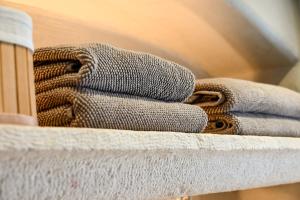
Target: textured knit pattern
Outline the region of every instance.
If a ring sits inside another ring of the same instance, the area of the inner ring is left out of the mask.
[[[200,106],[202,108],[209,114],[209,122],[205,132],[225,134],[258,135],[289,136],[300,136],[300,94],[291,90],[282,87],[271,85],[242,80],[225,78],[216,78],[214,79],[204,79],[197,81],[194,94],[188,101],[188,103]]]
[[[151,98],[166,101],[175,101],[179,102],[184,100],[191,95],[194,89],[195,79],[191,71],[177,64],[149,54],[130,51],[117,48],[103,44],[89,44],[78,46],[65,46],[37,49],[34,54],[34,59],[36,83],[36,92],[39,93],[59,87],[74,87],[81,88],[83,87],[113,93],[120,93]]]
[[[77,90],[70,88],[57,88],[37,95],[38,119],[41,126],[64,126],[81,127],[104,128],[118,129],[139,130],[147,131],[151,130],[156,131],[164,131],[193,132],[198,133],[203,130],[207,123],[207,114],[196,106],[179,103],[165,102],[157,101],[135,96],[120,94],[105,93],[87,89]]]
[[[158,131],[191,132],[200,133],[207,124],[207,114],[196,106],[180,103],[189,97],[193,93],[195,82],[194,75],[187,69],[175,63],[147,54],[124,50],[102,44],[88,44],[79,46],[64,46],[39,49],[34,53],[35,77],[38,116],[39,124],[43,126],[58,126],[99,128],[122,129],[147,131],[151,130]]]

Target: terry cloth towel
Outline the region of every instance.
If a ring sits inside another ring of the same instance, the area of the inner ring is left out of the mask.
[[[190,132],[198,133],[203,130],[207,123],[207,114],[196,106],[179,103],[167,102],[163,102],[140,97],[114,93],[106,93],[88,89],[58,88],[37,95],[38,119],[41,126],[65,126],[80,127],[103,128],[122,129],[144,131],[167,131]]]
[[[282,87],[271,85],[242,80],[225,78],[217,78],[213,79],[203,79],[197,81],[194,94],[189,98],[188,103],[200,106],[202,108],[207,112],[209,120],[208,125],[204,132],[227,134],[256,135],[283,136],[300,136],[300,94],[288,89]]]
[[[104,44],[87,44],[79,46],[65,46],[37,49],[33,55],[35,70],[36,92],[39,93],[60,87],[64,87],[89,88],[105,92],[120,93],[151,98],[166,101],[182,102],[191,95],[194,89],[195,79],[193,73],[187,69],[177,64],[149,54],[130,51],[121,49]]]

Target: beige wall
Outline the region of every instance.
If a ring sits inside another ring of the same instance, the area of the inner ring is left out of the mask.
[[[273,83],[277,83],[295,62],[295,57],[283,49],[284,53],[280,52],[258,29],[254,27],[238,12],[224,0],[145,0],[120,0],[116,1],[106,0],[88,0],[84,1],[74,0],[53,0],[49,1],[29,0],[8,0],[12,2],[29,6],[28,10],[33,16],[37,13],[42,14],[44,18],[37,15],[33,17],[35,26],[34,35],[36,47],[52,45],[63,43],[86,42],[88,38],[93,41],[108,42],[124,48],[130,48],[149,52],[173,60],[190,68],[199,77],[205,72],[212,76],[223,76],[253,80]],[[87,30],[92,27],[93,31],[75,30],[84,25]],[[108,33],[116,36],[107,38]],[[139,43],[138,47],[133,45],[133,43]]]
[[[275,41],[282,45],[286,46],[292,53],[296,55],[300,55],[300,8],[298,0],[227,0],[235,6],[248,17],[258,26],[263,30],[264,30],[265,34],[270,36]]]

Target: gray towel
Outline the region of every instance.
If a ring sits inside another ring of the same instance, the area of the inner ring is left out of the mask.
[[[130,51],[117,48],[103,44],[88,44],[79,46],[65,46],[37,49],[34,54],[35,77],[36,85],[36,92],[39,93],[60,87],[66,87],[89,88],[105,92],[120,93],[151,98],[166,101],[172,101],[179,102],[183,101],[192,94],[195,82],[194,75],[187,69],[177,64],[149,54]]]
[[[202,108],[208,113],[209,122],[205,132],[225,134],[257,135],[290,136],[300,136],[300,94],[285,88],[277,86],[236,79],[222,78],[217,78],[213,79],[206,79],[198,80],[196,83],[195,91],[192,97],[189,98],[188,103],[200,106]]]
[[[126,129],[132,130],[147,131],[151,130],[156,131],[199,132],[203,130],[207,123],[207,116],[205,112],[197,107],[180,103],[193,93],[195,81],[194,75],[187,69],[177,64],[148,54],[119,49],[108,45],[100,44],[89,44],[77,46],[64,46],[38,49],[34,54],[34,67],[37,96],[38,119],[41,126],[65,126],[80,127]]]
[[[121,94],[106,93],[94,90],[86,89],[60,88],[37,94],[38,119],[41,126],[64,126],[81,127],[102,128],[123,129],[145,131],[167,131],[190,132],[200,133],[207,124],[207,114],[196,106],[170,102],[163,102],[140,97]]]

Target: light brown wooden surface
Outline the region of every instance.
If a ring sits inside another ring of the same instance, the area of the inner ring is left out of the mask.
[[[175,61],[188,67],[200,78],[204,75],[233,77],[272,83],[277,83],[297,60],[297,56],[273,43],[245,18],[224,0],[182,0],[178,1],[174,0],[159,1],[155,0],[135,0],[129,1],[121,0],[117,2],[105,0],[94,1],[88,0],[84,2],[68,0],[64,1],[54,0],[41,2],[36,0],[23,1],[19,0],[2,1],[1,5],[7,5],[22,9],[32,16],[34,27],[34,37],[35,47],[39,47],[70,43],[95,42],[103,42],[130,49],[149,52]]]
[[[35,90],[34,79],[33,64],[33,60],[32,53],[29,51],[28,50],[26,55],[27,57],[27,65],[28,73],[27,75],[29,84],[30,104],[31,115],[35,117],[37,117],[36,101]]]
[[[237,191],[233,191],[235,192],[230,192],[216,193],[212,194],[204,195],[195,196],[191,197],[191,200],[239,200],[239,192]],[[257,198],[256,200],[258,200]]]
[[[28,115],[36,117],[36,108],[34,84],[33,71],[33,67],[32,52],[25,47],[21,47],[17,45],[6,43],[0,42],[0,101],[0,112],[7,114],[19,114]],[[4,116],[1,117],[4,118]]]
[[[300,183],[296,183],[298,184],[290,184],[271,187],[269,187],[254,189],[239,191],[228,192],[211,194],[206,195],[202,195],[191,197],[191,200],[299,200],[300,198]]]
[[[4,112],[9,113],[17,113],[18,111],[17,92],[16,79],[15,62],[15,58],[14,45],[5,43],[0,43],[1,53],[1,59],[0,57],[2,72],[2,78],[1,76],[3,86],[2,87],[2,92],[3,104]]]
[[[27,49],[23,47],[20,47],[16,46],[15,49],[16,62],[17,88],[19,108],[18,113],[24,114],[27,115],[31,115],[31,111],[30,102],[31,101],[30,96],[29,80],[27,74],[28,74],[27,59]]]
[[[4,110],[3,95],[0,95],[0,112],[3,112]],[[2,90],[3,86],[3,80],[1,77],[0,82],[0,94],[3,94],[3,88]],[[0,77],[4,76],[2,74],[3,69],[2,71],[2,61],[0,61]],[[0,47],[0,55],[2,54],[1,49]]]
[[[237,200],[299,200],[300,198],[300,183],[296,183],[298,184],[291,184],[278,186],[272,187],[247,190],[239,192],[239,199]]]

